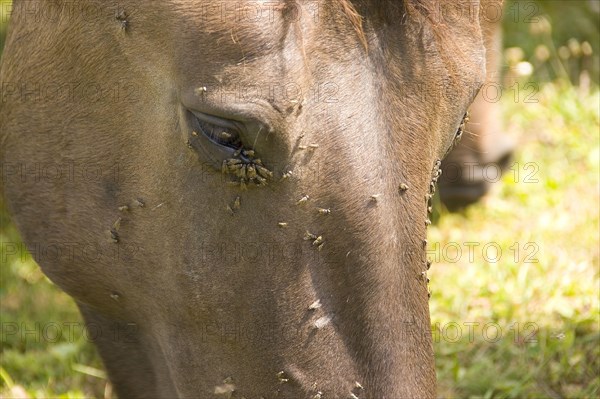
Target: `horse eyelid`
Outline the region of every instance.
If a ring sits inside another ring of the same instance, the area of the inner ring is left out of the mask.
[[[215,144],[233,148],[237,148],[241,146],[241,141],[239,124],[232,121],[229,121],[209,115],[203,114],[198,115],[196,112],[190,111],[196,121],[196,126],[197,130]]]

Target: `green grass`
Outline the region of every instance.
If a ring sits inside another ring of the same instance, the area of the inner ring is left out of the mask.
[[[72,300],[55,286],[45,277],[26,251],[20,256],[3,257],[11,244],[20,242],[19,236],[13,225],[8,224],[4,209],[0,214],[0,248],[4,249],[0,255],[0,322],[1,326],[0,361],[0,397],[22,397],[21,392],[25,391],[29,397],[42,398],[58,397],[63,398],[101,397],[106,382],[105,378],[99,378],[80,372],[87,370],[77,366],[84,365],[98,369],[102,367],[94,348],[84,334],[82,321]],[[57,326],[62,332],[61,336],[56,336]]]
[[[570,85],[548,84],[539,92],[537,104],[515,104],[505,97],[506,129],[520,141],[514,167],[484,200],[461,214],[442,213],[439,223],[429,228],[430,257],[440,253],[430,272],[432,295],[431,304],[440,397],[518,398],[595,398],[600,394],[599,243],[599,122],[600,92],[582,93]],[[7,334],[7,323],[23,323],[30,329],[39,324],[38,332],[46,323],[81,322],[73,302],[45,278],[31,259],[10,257],[10,262],[1,264],[0,306],[3,328],[0,368],[0,395],[10,397],[10,393],[25,390],[30,397],[103,397],[107,382],[100,371],[102,367],[94,349],[81,333],[52,342],[35,335]],[[2,223],[1,242],[18,242],[18,235],[12,226]],[[498,243],[503,253],[495,263],[492,250],[484,256],[481,248],[488,243]],[[451,243],[459,244],[464,254],[456,261]],[[464,243],[477,242],[471,261]],[[536,163],[537,169],[525,168],[526,163]],[[460,329],[463,338],[455,338]],[[469,337],[469,325],[474,329]]]
[[[600,96],[597,90],[593,94],[580,93],[569,85],[556,84],[543,86],[537,105],[504,101],[506,128],[520,141],[514,166],[485,200],[462,214],[442,214],[438,224],[429,230],[433,249],[438,242],[441,255],[446,254],[430,271],[432,295],[431,309],[441,396],[512,398],[594,398],[600,396],[599,241],[599,172]],[[486,243],[497,243],[503,250],[497,258],[492,248],[485,254],[482,249]],[[473,249],[473,258],[469,259],[468,242],[481,243]],[[462,339],[456,340],[457,327],[456,322],[462,333]],[[456,245],[460,246],[463,255],[457,259]],[[502,331],[496,343],[495,331]],[[473,334],[469,338],[469,326],[473,326]],[[486,323],[493,323],[483,332]]]

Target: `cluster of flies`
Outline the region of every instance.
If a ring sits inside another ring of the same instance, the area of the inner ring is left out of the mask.
[[[470,115],[468,111],[467,111],[463,117],[463,118],[455,136],[452,144],[448,151],[449,152],[459,143],[466,129],[466,125],[468,124],[470,119]]]
[[[429,187],[429,191],[425,197],[427,208],[427,212],[429,215],[432,211],[432,199],[435,193],[437,183],[442,174],[441,164],[441,160],[436,160],[432,172],[432,178]],[[427,286],[427,288],[431,280],[427,276],[427,272],[431,266],[431,261],[427,259],[426,262],[426,270],[422,272],[419,277],[423,279]],[[425,225],[428,226],[431,224],[431,220],[428,217],[425,221]],[[427,240],[423,240],[423,246],[426,247],[427,245]],[[428,287],[428,298],[432,297],[431,296],[431,292]],[[462,126],[467,123],[463,119],[463,123],[461,125],[461,129],[465,127]],[[459,128],[459,133],[456,135],[462,134],[461,130]]]
[[[398,187],[398,191],[402,194],[404,194],[407,190],[408,192],[409,187],[406,183],[400,183]],[[374,203],[378,203],[381,199],[382,198],[382,194],[375,194],[370,196],[370,201]]]
[[[364,387],[357,381],[355,381],[353,389],[349,394],[348,399],[360,399],[355,392],[364,390]],[[276,373],[276,377],[281,384],[288,383],[290,379],[283,370]],[[310,399],[325,399],[324,395],[322,391],[318,391],[316,383],[313,386],[313,390],[317,391]]]
[[[247,189],[249,185],[260,186],[266,186],[269,179],[273,179],[273,172],[264,166],[261,160],[255,157],[255,150],[245,150],[241,148],[233,153],[232,157],[223,161],[221,171],[225,175],[231,175],[234,179],[230,183],[234,185],[238,185],[243,190]]]
[[[323,236],[314,234],[308,231],[306,231],[304,238],[305,241],[311,241],[313,246],[316,246],[319,251],[323,250],[324,245],[324,241]]]
[[[432,213],[432,199],[435,193],[437,183],[442,174],[441,164],[442,164],[441,160],[436,160],[432,172],[432,178],[429,187],[429,191],[425,197],[428,215]],[[463,117],[462,121],[455,135],[453,143],[448,152],[457,145],[460,141],[464,133],[469,120],[469,113],[467,112]],[[424,280],[426,284],[429,284],[430,280],[427,276],[427,272],[430,268],[432,263],[428,258],[426,261],[426,271],[421,272],[420,277]],[[425,225],[428,226],[432,223],[428,217],[425,221]],[[427,240],[424,240],[424,248],[427,244]],[[431,297],[431,291],[428,290],[429,297]]]
[[[216,387],[214,393],[217,395],[222,396],[227,398],[231,398],[236,391],[236,387],[232,377],[228,377],[223,380],[223,384]],[[349,394],[348,399],[360,399],[355,392],[360,391],[364,391],[364,387],[357,381],[355,381],[354,386],[352,390]],[[275,374],[277,381],[281,384],[285,384],[290,382],[290,378],[284,371],[280,371]],[[313,390],[317,392],[310,399],[325,399],[324,395],[322,391],[317,390],[316,382],[313,386]],[[260,399],[265,399],[261,395]]]
[[[432,211],[432,200],[436,190],[436,185],[438,181],[442,174],[441,164],[441,160],[436,160],[432,172],[432,178],[429,185],[429,191],[425,198],[427,205],[427,212],[429,215]],[[430,219],[426,219],[425,222],[426,226],[429,226],[431,223]]]
[[[119,232],[123,218],[119,216],[108,231],[109,238],[111,242],[115,243],[119,243],[120,239]],[[139,199],[134,199],[131,204],[119,206],[118,209],[121,212],[128,212],[132,207],[139,208],[144,208],[145,204],[143,200]]]
[[[348,399],[359,399],[358,392],[358,391],[362,391],[365,389],[364,388],[357,380],[354,384],[353,390],[349,393]],[[325,399],[325,397],[321,391],[317,391],[317,393],[310,399]]]

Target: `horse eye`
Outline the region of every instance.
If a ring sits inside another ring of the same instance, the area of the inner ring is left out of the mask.
[[[238,124],[235,122],[209,115],[196,112],[190,111],[193,116],[192,121],[192,129],[207,138],[212,142],[218,145],[234,149],[238,149],[243,145],[240,136],[240,130]]]

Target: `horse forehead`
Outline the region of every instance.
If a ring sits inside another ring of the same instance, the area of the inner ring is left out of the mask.
[[[257,41],[264,40],[276,41],[287,36],[291,29],[296,33],[289,36],[296,37],[311,32],[317,34],[327,31],[333,32],[342,37],[353,30],[348,18],[344,17],[345,9],[337,3],[346,3],[340,0],[326,3],[322,0],[277,0],[273,1],[261,0],[216,1],[204,0],[170,0],[162,5],[169,16],[177,29],[226,34],[230,36],[252,39]],[[148,7],[144,3],[140,7]]]
[[[292,73],[296,75],[305,67],[313,67],[327,62],[330,67],[334,64],[355,62],[347,55],[359,42],[353,27],[340,8],[335,5],[324,6],[322,1],[220,1],[169,0],[167,4],[163,2],[164,13],[155,13],[157,17],[151,18],[152,30],[171,30],[166,34],[179,43],[171,50],[186,67],[186,71],[197,71],[200,67],[205,71],[228,71],[236,74],[238,70],[254,66],[267,69],[262,72],[270,76],[276,73]],[[201,63],[191,61],[202,58]],[[164,14],[162,22],[158,17]]]
[[[179,0],[170,0],[163,5],[179,16],[186,19],[204,22],[207,29],[219,27],[228,28],[244,27],[252,24],[254,29],[268,28],[284,19],[290,22],[297,21],[296,14],[308,13],[309,8],[299,3],[279,0],[274,1],[240,0],[235,1]]]

